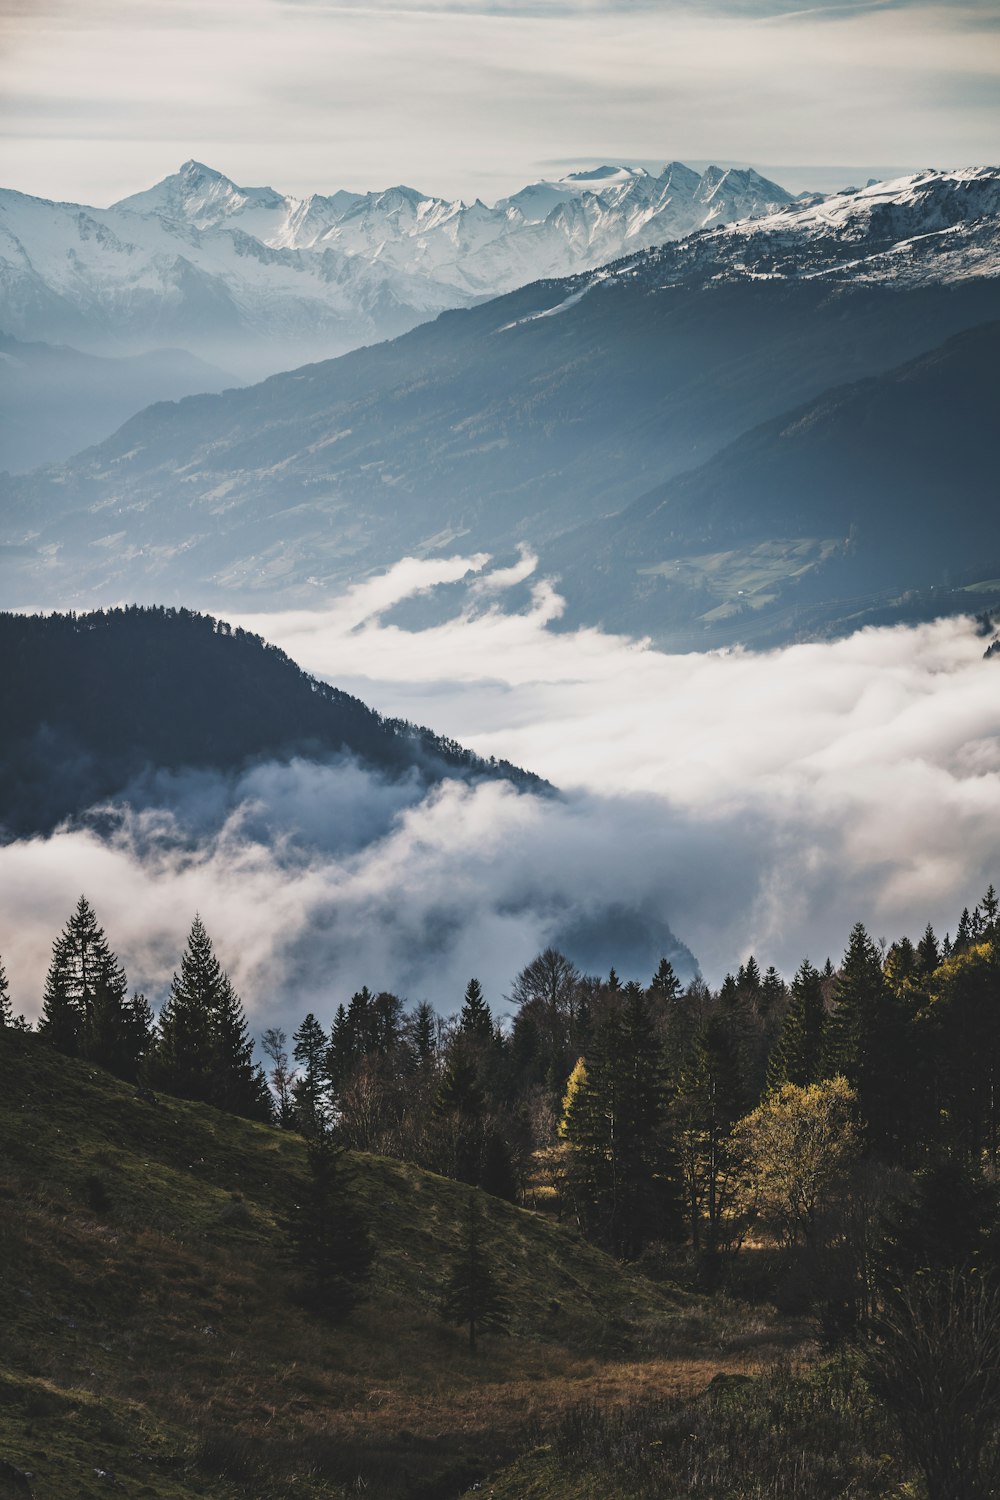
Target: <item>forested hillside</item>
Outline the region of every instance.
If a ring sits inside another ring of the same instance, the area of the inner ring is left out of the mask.
[[[142,769],[208,768],[229,771],[265,758],[353,756],[391,776],[415,770],[430,781],[443,775],[508,777],[519,785],[542,788],[541,780],[504,763],[488,763],[428,729],[383,718],[359,700],[302,672],[284,653],[248,632],[187,610],[133,607],[80,616],[0,614],[0,715],[5,726],[5,751],[0,772],[0,827],[15,836],[44,829],[120,790]]]
[[[513,979],[504,1027],[474,978],[454,1019],[363,988],[326,1023],[307,1014],[290,1037],[274,1026],[261,1037],[268,1089],[237,997],[198,918],[159,1017],[128,991],[126,975],[86,899],[56,939],[37,1033],[25,1024],[0,972],[2,1308],[5,1328],[0,1474],[12,1490],[62,1498],[145,1480],[151,1495],[342,1495],[355,1484],[384,1497],[452,1497],[496,1467],[496,1495],[539,1499],[756,1496],[777,1500],[989,1497],[1000,1469],[1000,1201],[997,1194],[1000,948],[1000,901],[991,887],[949,934],[877,943],[858,922],[839,964],[803,962],[790,982],[750,957],[714,991],[697,979],[684,989],[665,960],[647,986],[581,974],[566,956],[548,949]]]

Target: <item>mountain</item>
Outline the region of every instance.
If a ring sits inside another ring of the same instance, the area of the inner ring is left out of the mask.
[[[792,201],[790,193],[752,172],[710,168],[703,176],[675,163],[657,177],[627,168],[605,168],[552,183],[536,183],[493,207],[437,198],[402,185],[378,192],[289,197],[268,188],[242,188],[205,165],[192,160],[159,184],[103,210],[0,192],[0,325],[20,339],[65,342],[97,353],[143,352],[152,344],[179,344],[250,379],[397,334],[443,310],[502,293],[533,279],[585,270],[629,250],[688,233],[706,224],[771,210]]]
[[[301,756],[323,761],[346,753],[391,776],[417,771],[425,779],[503,777],[538,791],[548,784],[503,762],[487,762],[430,731],[382,717],[351,696],[305,675],[283,652],[244,631],[189,611],[129,609],[80,616],[0,614],[0,719],[4,724],[4,761],[0,773],[0,827],[15,837],[43,830],[124,789],[132,778],[148,769],[211,769],[234,772],[255,761]]]
[[[210,607],[223,596],[246,602],[312,602],[330,588],[408,553],[511,548],[519,541],[545,546],[582,524],[610,515],[719,452],[742,434],[839,385],[887,372],[964,330],[1000,318],[1000,169],[921,175],[750,222],[708,230],[575,278],[541,282],[474,308],[450,312],[392,342],[273,378],[255,387],[149,408],[104,444],[67,464],[0,486],[0,584],[9,603],[87,603],[171,597]]]
[[[750,431],[698,468],[657,487],[620,513],[557,539],[542,557],[543,568],[557,572],[568,603],[566,623],[588,622],[645,634],[681,647],[716,645],[736,638],[757,645],[856,623],[870,615],[901,617],[1000,604],[1000,514],[997,509],[996,434],[1000,429],[1000,323],[993,322],[953,338],[944,345],[884,374],[838,388]]]
[[[91,355],[69,347],[23,342],[0,332],[0,470],[22,472],[47,463],[58,462],[106,437],[133,414],[153,403],[203,392],[216,392],[236,383],[235,378],[181,350],[155,350],[146,354],[114,359]]]

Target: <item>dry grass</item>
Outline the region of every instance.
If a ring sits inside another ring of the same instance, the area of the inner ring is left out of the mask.
[[[109,1471],[130,1492],[171,1500],[182,1495],[253,1495],[300,1500],[349,1494],[451,1500],[469,1484],[523,1452],[528,1436],[585,1404],[612,1409],[639,1394],[659,1399],[700,1390],[718,1373],[745,1373],[805,1347],[801,1330],[723,1303],[710,1304],[628,1273],[563,1226],[493,1199],[483,1200],[490,1242],[515,1313],[511,1337],[493,1337],[470,1359],[462,1333],[441,1323],[436,1311],[442,1267],[455,1246],[466,1188],[394,1161],[363,1157],[359,1177],[379,1253],[370,1298],[342,1328],[317,1322],[300,1306],[281,1224],[304,1168],[302,1143],[295,1137],[168,1099],[154,1109],[107,1075],[54,1056],[33,1039],[0,1032],[0,1069],[9,1083],[0,1102],[0,1458],[38,1474],[37,1495],[53,1500],[107,1492]]]

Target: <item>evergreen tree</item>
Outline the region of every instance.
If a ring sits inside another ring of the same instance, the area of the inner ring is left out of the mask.
[[[765,1019],[778,1019],[787,996],[787,988],[774,966],[769,966],[760,984],[757,1000],[757,1006],[760,1016]]]
[[[148,1045],[151,1016],[144,998],[137,995],[129,1002],[125,972],[109,945],[92,906],[83,895],[53,946],[53,956],[47,976],[39,1032],[58,1050],[72,1056],[79,1055],[126,1078],[134,1078]]]
[[[919,975],[924,978],[929,977],[938,967],[941,962],[941,953],[932,927],[929,922],[917,947],[917,970]]]
[[[326,1055],[326,1072],[332,1091],[336,1095],[347,1081],[359,1057],[352,1033],[352,1028],[348,1021],[347,1011],[342,1002],[338,1007],[332,1024],[330,1039]]]
[[[30,1029],[23,1015],[14,1015],[9,990],[9,986],[5,970],[2,961],[0,961],[0,1029],[6,1028],[24,1031]]]
[[[633,1258],[651,1238],[673,1238],[678,1226],[677,1169],[668,1134],[662,1056],[642,990],[632,982],[623,989],[621,1002],[609,1010],[596,1030],[584,1069],[577,1065],[568,1088],[561,1133],[571,1148],[571,1172],[585,1220],[616,1255]]]
[[[791,986],[791,1000],[777,1044],[770,1057],[768,1069],[768,1086],[772,1091],[789,1082],[803,1088],[819,1081],[823,1074],[824,1040],[826,1018],[821,975],[806,959],[797,972]]]
[[[682,990],[682,985],[674,970],[672,964],[663,956],[649,986],[649,993],[659,1001],[668,1003],[677,1000]]]
[[[739,1049],[733,1038],[724,1011],[719,1010],[707,1018],[696,1040],[690,1063],[683,1073],[675,1105],[676,1133],[693,1246],[707,1251],[710,1266],[723,1242],[725,1226],[732,1209],[738,1185],[738,1159],[733,1138],[734,1126],[750,1109],[750,1097]]]
[[[203,1101],[248,1117],[266,1119],[271,1114],[266,1080],[252,1059],[253,1045],[240,1001],[218,959],[200,916],[196,916],[189,934],[187,945],[159,1018],[157,1036],[150,1063],[150,1076],[160,1088],[181,1097]]]
[[[837,981],[835,1006],[827,1030],[827,1076],[842,1074],[857,1092],[860,1110],[872,1144],[891,1154],[899,1154],[906,1115],[914,1103],[908,1073],[910,1042],[901,1005],[885,980],[880,951],[860,922],[853,929]]]
[[[462,1220],[459,1249],[449,1268],[443,1289],[441,1313],[444,1320],[459,1325],[468,1325],[469,1351],[475,1354],[479,1335],[489,1331],[505,1331],[507,1327],[507,1306],[499,1283],[484,1246],[484,1230],[480,1208],[475,1196],[469,1195]]]
[[[422,1001],[415,1007],[410,1023],[410,1044],[418,1066],[424,1067],[430,1064],[436,1056],[437,1048],[437,1026],[434,1011],[428,1002]]]
[[[270,1096],[263,1071],[253,1060],[254,1045],[240,998],[224,972],[213,1013],[212,1042],[213,1062],[212,1103],[224,1110],[247,1118],[265,1121],[272,1119]]]
[[[335,1321],[345,1317],[362,1297],[371,1268],[373,1253],[368,1227],[359,1205],[353,1168],[346,1150],[335,1143],[328,1128],[323,1123],[307,1142],[307,1178],[289,1219],[289,1231],[296,1261],[304,1273],[306,1300],[318,1313]]]
[[[493,1035],[493,1023],[490,1009],[484,998],[482,988],[477,978],[472,978],[467,985],[458,1021],[458,1029],[466,1038],[484,1043],[490,1042]]]
[[[308,1136],[315,1134],[326,1117],[328,1104],[326,1083],[328,1052],[326,1035],[323,1027],[314,1014],[310,1011],[293,1034],[293,1057],[302,1067],[294,1088],[295,1115],[301,1132]]]

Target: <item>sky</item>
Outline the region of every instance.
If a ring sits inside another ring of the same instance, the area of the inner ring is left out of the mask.
[[[362,190],[404,182],[428,192],[492,201],[528,181],[603,161],[752,161],[792,188],[838,188],[850,180],[923,167],[993,162],[1000,159],[1000,11],[995,0],[872,0],[813,5],[785,0],[440,0],[94,0],[0,0],[0,183],[39,196],[103,205],[153,183],[193,156],[247,185],[269,184],[287,192]]]
[[[752,953],[790,978],[803,958],[839,961],[854,923],[863,920],[875,938],[918,937],[929,920],[942,936],[995,878],[1000,803],[1000,668],[965,617],[759,653],[735,651],[673,655],[598,630],[556,631],[560,598],[526,555],[519,568],[490,571],[482,558],[403,562],[321,610],[243,619],[299,661],[386,712],[425,722],[488,755],[504,756],[551,779],[559,796],[524,795],[499,782],[427,788],[415,781],[391,782],[352,763],[259,765],[230,778],[208,773],[159,774],[134,785],[117,817],[0,847],[0,886],[5,892],[3,954],[16,1007],[36,1012],[53,941],[82,891],[90,897],[134,984],[162,999],[195,911],[200,912],[256,1026],[295,1026],[308,1008],[328,1023],[337,1004],[365,983],[453,1012],[474,973],[501,1016],[516,971],[552,942],[588,971],[649,979],[662,952],[687,979],[696,965],[713,985]],[[480,572],[459,614],[425,630],[401,631],[387,615],[394,601],[441,580],[462,578],[470,563]],[[517,614],[496,608],[519,578],[534,581],[532,604]]]

